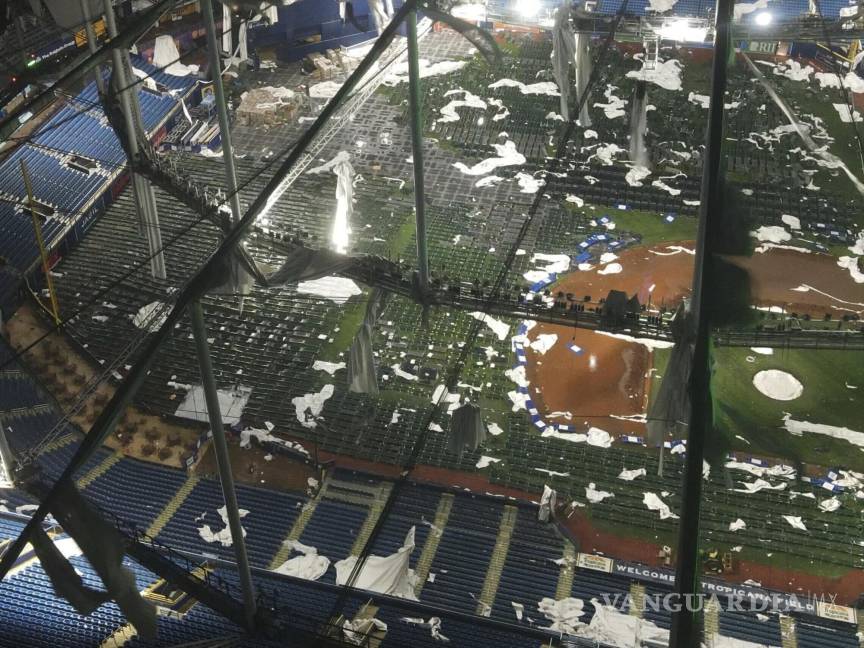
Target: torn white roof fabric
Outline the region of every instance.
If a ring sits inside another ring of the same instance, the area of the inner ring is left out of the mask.
[[[215,533],[208,524],[198,528],[199,535],[205,542],[212,543],[217,542],[226,547],[232,546],[233,541],[228,523],[227,510],[226,505],[216,510],[221,518],[224,525],[223,529]],[[250,511],[241,508],[237,510],[240,518],[245,517]],[[246,530],[241,526],[243,538],[245,538],[247,534]]]
[[[643,502],[649,510],[658,511],[660,515],[660,519],[668,519],[666,518],[678,519],[677,515],[671,512],[670,507],[666,504],[654,493],[647,492],[643,492]]]
[[[775,486],[762,479],[757,479],[751,483],[742,483],[743,489],[735,489],[735,492],[747,493],[750,494],[758,492],[762,490],[783,490],[786,488],[786,484],[782,483]]]
[[[585,614],[584,607],[584,602],[580,599],[569,597],[557,600],[545,596],[538,604],[538,611],[547,619],[552,622],[549,628],[554,631],[570,634],[575,634],[578,627],[584,625],[579,619]]]
[[[630,647],[644,646],[647,641],[655,642],[659,645],[667,645],[669,640],[669,631],[661,628],[647,620],[621,612],[611,606],[605,606],[596,599],[590,601],[595,606],[595,611],[590,623],[579,628],[576,633],[579,637],[585,637],[601,643],[613,646]]]
[[[592,481],[586,488],[585,486],[586,498],[593,503],[598,503],[604,500],[604,499],[614,497],[614,494],[609,492],[596,489],[596,485]]]
[[[409,566],[411,555],[415,547],[415,527],[412,526],[408,532],[402,546],[394,553],[388,556],[369,555],[354,583],[357,588],[388,595],[417,600],[415,593],[416,576]],[[357,556],[350,556],[345,559],[335,563],[337,585],[344,585],[348,580],[357,562]]]
[[[407,623],[421,626],[429,629],[431,635],[436,641],[449,642],[449,639],[440,632],[442,624],[440,617],[430,617],[428,621],[427,621],[422,618],[402,617],[401,620]]]
[[[800,530],[807,531],[807,528],[803,522],[801,517],[797,516],[784,515],[783,518],[793,527]]]
[[[308,580],[317,580],[325,574],[330,565],[330,561],[327,557],[318,555],[314,547],[311,552],[307,552],[293,558],[287,560],[274,570],[277,573],[302,578]]]
[[[646,475],[646,470],[643,468],[636,469],[630,470],[625,469],[619,474],[618,478],[627,481],[631,481],[639,477]]]

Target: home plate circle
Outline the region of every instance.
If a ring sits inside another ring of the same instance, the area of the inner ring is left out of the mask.
[[[790,401],[799,398],[803,392],[803,384],[791,374],[787,372],[779,370],[772,369],[760,371],[756,373],[753,379],[753,383],[757,390],[764,395],[775,400],[784,401]]]

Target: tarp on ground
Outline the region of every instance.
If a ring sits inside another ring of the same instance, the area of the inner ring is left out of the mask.
[[[550,629],[554,631],[570,634],[576,634],[578,628],[584,625],[579,619],[585,614],[583,601],[577,598],[567,597],[557,600],[547,597],[538,602],[538,610],[547,619],[552,622]]]
[[[189,65],[183,64],[180,60],[180,54],[173,37],[167,33],[156,37],[154,44],[154,50],[152,64],[156,67],[163,70],[168,74],[176,76],[186,76],[190,74],[197,73],[200,68],[196,65]]]

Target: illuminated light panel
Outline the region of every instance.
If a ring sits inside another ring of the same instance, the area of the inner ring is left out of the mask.
[[[676,19],[678,20],[667,21],[656,31],[659,36],[664,39],[682,42],[704,42],[707,36],[708,30],[706,27],[694,26],[686,19]]]
[[[517,12],[526,17],[533,17],[537,15],[541,7],[541,0],[516,0],[515,4],[515,8]]]
[[[767,26],[772,22],[773,18],[772,14],[769,12],[760,12],[755,16],[754,20],[757,25],[763,26]]]

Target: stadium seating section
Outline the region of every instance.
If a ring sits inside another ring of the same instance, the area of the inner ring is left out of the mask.
[[[377,518],[369,490],[397,488],[396,503],[376,537],[371,552],[383,556],[398,549],[412,525],[417,530],[412,566],[420,575],[419,604],[373,595],[389,628],[385,646],[437,646],[428,631],[400,620],[406,616],[440,616],[452,645],[536,646],[543,638],[539,600],[572,596],[586,601],[586,623],[594,612],[591,598],[630,593],[633,579],[572,566],[577,546],[555,526],[539,524],[535,504],[415,483],[402,484],[336,469],[316,497],[243,485],[236,487],[257,585],[283,604],[299,625],[322,623],[338,597],[332,569],[314,584],[271,573],[286,537],[310,545],[335,562],[357,552]],[[464,313],[433,313],[427,330],[416,331],[420,308],[400,298],[391,301],[376,335],[383,399],[351,394],[311,366],[324,356],[347,308],[362,312],[362,300],[342,305],[286,287],[278,293],[255,289],[239,315],[235,299],[205,299],[218,383],[255,385],[241,422],[261,428],[271,422],[279,433],[329,452],[390,464],[404,463],[418,438],[436,421],[427,395],[437,381],[429,376],[410,384],[397,376],[394,365],[440,372],[452,365],[474,320]],[[587,478],[616,497],[591,506],[594,518],[647,532],[671,533],[677,524],[645,509],[641,491],[670,492],[667,503],[676,508],[683,466],[680,457],[668,457],[662,478],[654,455],[539,437],[524,416],[509,414],[506,394],[513,385],[502,376],[512,352],[509,341],[486,336],[481,342],[502,358],[496,371],[487,371],[483,349],[467,361],[463,381],[483,385],[488,399],[507,404],[501,419],[507,461],[486,471],[492,483],[538,494],[546,483],[557,489],[562,500],[583,500]],[[28,270],[39,257],[29,216],[19,206],[25,194],[17,165],[25,159],[33,177],[36,198],[55,212],[42,223],[48,245],[54,247],[86,206],[110,185],[125,158],[99,107],[94,83],[49,118],[31,143],[20,147],[0,165],[0,252],[15,269]],[[145,335],[130,322],[141,307],[165,299],[213,248],[219,235],[208,223],[194,223],[196,236],[166,250],[170,281],[150,280],[138,236],[131,191],[122,192],[59,268],[60,303],[70,312],[123,274],[110,300],[68,325],[69,336],[86,347],[94,364],[125,355],[131,341]],[[221,531],[222,488],[215,480],[116,455],[103,447],[86,462],[77,476],[105,466],[82,490],[90,500],[176,550],[217,562],[219,574],[236,585],[232,547],[204,541],[199,530],[204,524]],[[826,560],[844,568],[861,567],[863,520],[848,506],[828,514],[807,509],[809,533],[769,524],[767,513],[782,509],[793,515],[804,502],[767,490],[741,498],[729,491],[728,475],[717,469],[705,484],[701,525],[715,542],[761,550],[769,540],[800,559]],[[848,240],[857,206],[826,198],[810,198],[803,208],[803,186],[777,192],[772,181],[792,143],[781,142],[769,154],[746,142],[747,135],[784,123],[776,110],[729,112],[729,168],[760,172],[742,206],[758,222],[777,225],[781,214],[798,214],[805,229],[829,243]],[[506,250],[522,224],[524,204],[499,204],[484,214],[485,228],[464,222],[479,207],[465,196],[453,195],[429,204],[430,258],[435,274],[487,286],[503,269],[502,259],[483,251],[496,246]],[[56,480],[79,445],[81,432],[62,422],[56,405],[21,366],[15,364],[0,371],[0,418],[16,453],[35,452],[45,479]],[[54,595],[43,569],[34,562],[0,585],[0,626],[26,637],[34,609],[46,610],[41,646],[97,645],[125,625],[117,607],[109,603],[85,621]],[[701,162],[680,163],[686,177],[674,181],[681,194],[627,184],[624,168],[593,162],[545,180],[611,212],[619,205],[687,218],[695,215]],[[358,181],[355,196],[366,227],[358,227],[356,250],[414,263],[412,232],[390,246],[399,214],[410,226],[411,195],[382,174]],[[329,237],[329,224],[319,214],[335,210],[331,178],[301,176],[268,214],[271,229],[316,245]],[[604,232],[593,219],[545,204],[504,284],[518,292],[532,252],[576,254],[578,243]],[[187,323],[182,322],[160,353],[138,398],[157,414],[173,416],[178,404],[178,385],[200,382]],[[548,114],[559,109],[556,97],[525,97],[511,87],[494,91],[517,117],[507,131],[528,158],[527,171],[538,171],[551,153],[548,134],[562,127]],[[661,162],[670,141],[685,138],[688,151],[699,147],[703,132],[681,133],[679,117],[704,120],[703,109],[682,97],[656,94],[650,135],[652,162]],[[487,96],[488,81],[505,77],[535,80],[548,65],[549,44],[535,41],[478,77],[469,66],[446,82]],[[164,645],[239,634],[239,629],[199,603],[182,619],[161,616],[158,644],[132,638],[128,646]],[[442,123],[429,133],[473,160],[487,158],[500,135],[490,107],[485,120]],[[154,78],[158,90],[139,89],[145,126],[152,134],[178,106],[171,94],[189,95],[193,81],[163,74],[137,59],[134,65]],[[717,621],[721,635],[780,646],[778,616],[723,612]],[[800,648],[858,646],[853,627],[795,615]],[[481,452],[447,453],[446,434],[427,434],[419,464],[473,472]],[[331,382],[339,386],[322,411],[327,425],[311,431],[299,423],[291,400]],[[164,241],[192,227],[192,216],[167,195],[156,190]],[[15,537],[32,502],[17,491],[4,491],[0,538]],[[221,176],[220,163],[194,156],[177,156],[184,170],[203,186]],[[244,206],[265,186],[252,161],[237,160]],[[443,105],[439,78],[424,79],[427,125]],[[401,120],[406,117],[404,88],[374,98]],[[603,121],[595,127],[600,142],[628,147],[627,134]],[[713,2],[679,0],[676,15],[707,16]],[[647,470],[637,489],[617,478],[624,468]],[[19,277],[0,270],[0,306]],[[732,82],[730,101],[748,93],[758,103],[761,90]],[[629,97],[630,86],[610,87],[614,74],[604,69],[599,86]],[[152,572],[131,563],[141,589],[158,580]],[[73,153],[96,164],[89,174],[68,166]],[[806,9],[799,1],[775,4],[791,19]],[[624,246],[638,242],[638,236],[619,230],[609,242]],[[268,250],[264,229],[249,238],[251,251]],[[74,562],[89,584],[99,584],[83,557]],[[344,609],[353,614],[369,595],[351,594]],[[668,629],[669,614],[648,611],[646,618]],[[615,12],[621,0],[599,0],[598,12]],[[629,63],[613,54],[608,69],[619,74]],[[729,521],[744,518],[748,529],[730,533]],[[524,604],[526,617],[518,623],[512,603]],[[630,12],[644,13],[647,1],[630,2]],[[647,594],[666,593],[664,586],[647,583]],[[432,155],[428,163],[437,169],[451,166]],[[824,2],[824,11],[837,11],[839,4]],[[593,146],[579,135],[574,147]]]
[[[101,205],[94,207],[123,170],[125,155],[115,134],[104,115],[95,82],[91,82],[77,95],[64,103],[36,129],[30,142],[18,147],[0,163],[0,229],[4,234],[0,243],[0,255],[15,271],[4,271],[0,276],[0,305],[4,305],[21,283],[21,273],[28,273],[38,261],[39,253],[30,215],[23,207],[28,200],[21,169],[22,160],[27,165],[45,244],[49,250],[56,248],[80,220],[101,209]],[[158,70],[138,57],[133,57],[133,67],[150,76],[155,89],[141,82],[138,93],[144,127],[151,137],[180,109],[179,101],[191,98],[197,82],[193,77],[176,77]]]
[[[372,554],[388,555],[401,546],[408,530],[414,526],[416,547],[410,564],[423,580],[418,584],[419,604],[372,594],[355,593],[344,606],[350,616],[371,595],[389,629],[385,646],[424,645],[433,639],[426,631],[401,621],[402,616],[439,616],[444,619],[442,633],[466,646],[487,645],[491,636],[502,646],[536,646],[541,636],[535,629],[545,626],[536,604],[543,598],[576,597],[586,602],[584,622],[589,622],[594,609],[591,600],[619,596],[621,610],[628,611],[626,596],[635,582],[630,577],[573,567],[573,542],[553,525],[538,523],[536,504],[414,483],[401,485],[339,468],[328,475],[325,487],[314,497],[238,484],[239,507],[249,511],[242,520],[257,586],[295,622],[310,630],[324,620],[336,599],[333,568],[315,583],[272,574],[283,540],[294,537],[335,562],[355,553],[366,537],[379,488],[397,488],[395,505],[371,547]],[[216,510],[224,504],[218,481],[198,477],[179,502],[176,496],[190,477],[181,471],[129,458],[114,460],[113,453],[103,448],[90,458],[77,475],[86,475],[105,462],[111,465],[83,488],[86,498],[146,532],[161,517],[157,540],[173,549],[222,565],[217,572],[239,591],[232,568],[233,548],[203,541],[198,529],[207,523],[215,532],[225,527]],[[46,610],[39,646],[96,645],[125,625],[115,604],[103,605],[93,616],[82,618],[52,593],[51,584],[36,561],[0,584],[0,625],[26,633],[29,609]],[[15,366],[0,373],[0,416],[16,451],[38,444],[57,419],[50,401],[23,369]],[[160,617],[158,646],[241,632],[238,628],[199,603],[182,619]],[[779,623],[776,615],[758,618],[752,613],[721,612],[718,631],[727,636],[779,645]],[[796,614],[799,647],[857,646],[853,627]],[[36,459],[46,478],[54,480],[76,450],[81,433],[68,427]],[[4,490],[0,518],[0,540],[18,535],[32,500],[15,490]],[[72,559],[90,586],[101,586],[84,557]],[[159,579],[151,572],[130,562],[142,590]],[[661,627],[669,628],[669,613],[647,610],[644,617]],[[620,516],[635,518],[638,512],[627,507],[623,489],[616,490]],[[646,583],[646,594],[666,594],[669,586]],[[594,467],[598,488],[613,487],[603,480],[600,463]],[[512,603],[524,604],[525,618],[518,623]],[[152,645],[135,637],[128,645]],[[7,357],[8,348],[1,346],[0,357]],[[467,615],[481,614],[468,622]],[[139,495],[146,488],[146,502]]]

